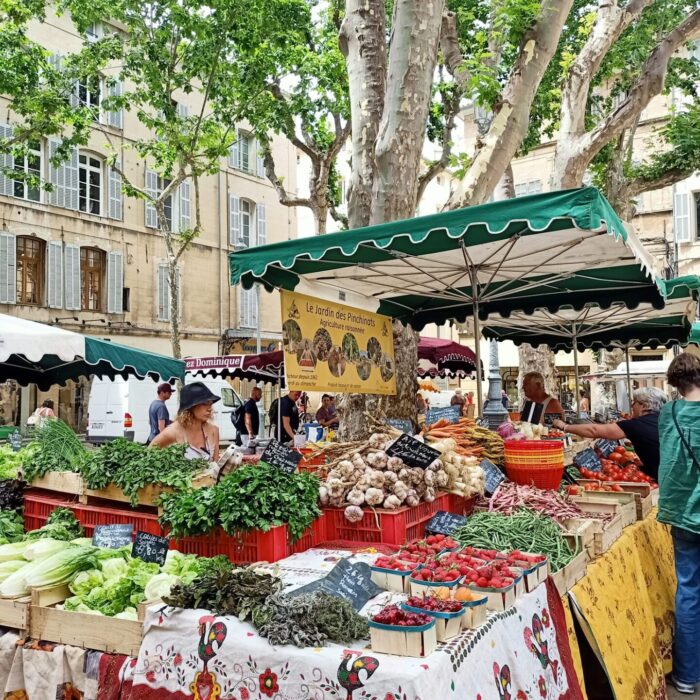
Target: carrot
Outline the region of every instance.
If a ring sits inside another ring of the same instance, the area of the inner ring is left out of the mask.
[[[441,429],[441,428],[449,426],[450,424],[448,420],[443,418],[430,425],[431,432],[433,428]]]

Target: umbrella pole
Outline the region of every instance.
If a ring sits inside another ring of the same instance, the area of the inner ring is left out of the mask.
[[[281,388],[282,372],[281,367],[278,374],[277,393],[278,402],[277,407],[277,415],[278,419],[277,424],[277,435],[274,437],[278,439],[282,437],[281,414]]]
[[[631,414],[633,398],[632,393],[630,371],[629,348],[627,345],[625,348],[626,370],[626,376],[628,399],[628,406]]]
[[[574,329],[573,340],[573,355],[574,359],[575,381],[575,399],[576,415],[577,419],[581,418],[580,413],[579,382],[579,368],[577,346],[577,339],[576,332]]]
[[[477,386],[477,411],[478,415],[483,415],[483,397],[482,382],[481,359],[480,344],[481,334],[479,318],[479,304],[477,299],[474,299],[473,304],[474,331],[475,341],[476,368]]]

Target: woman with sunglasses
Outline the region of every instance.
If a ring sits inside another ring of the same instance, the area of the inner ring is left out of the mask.
[[[205,459],[209,461],[217,462],[219,458],[219,428],[211,422],[213,411],[213,404],[219,401],[220,397],[214,394],[201,382],[193,382],[182,387],[180,394],[180,401],[178,413],[175,421],[158,434],[150,444],[151,447],[165,447],[175,444],[187,444],[185,457],[189,459]]]

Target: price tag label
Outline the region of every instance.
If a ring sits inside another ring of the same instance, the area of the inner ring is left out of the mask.
[[[146,562],[156,563],[161,566],[165,563],[169,547],[169,539],[155,535],[142,531],[137,531],[132,549],[132,557],[139,558]]]
[[[620,444],[614,440],[603,439],[599,439],[595,444],[595,448],[600,454],[604,458],[608,458]]]
[[[290,448],[273,438],[265,449],[260,460],[275,467],[288,474],[293,474],[302,458],[302,454]]]
[[[95,527],[92,540],[93,546],[108,548],[119,548],[131,544],[133,532],[133,524],[117,524],[113,525],[99,525]]]
[[[389,426],[393,427],[407,434],[412,434],[413,430],[413,426],[410,420],[402,419],[387,419],[386,422]]]
[[[426,468],[434,461],[440,457],[440,452],[409,435],[404,434],[397,438],[391,446],[386,451],[389,456],[395,456],[400,458],[410,467]]]
[[[591,448],[586,448],[586,449],[577,454],[573,458],[573,464],[579,469],[586,469],[597,472],[602,470],[602,464],[595,451]]]
[[[367,563],[351,563],[342,558],[325,577],[292,591],[286,595],[294,596],[321,591],[349,600],[355,610],[360,611],[369,600],[373,598],[383,590],[371,580],[371,569]]]
[[[505,475],[499,467],[487,459],[483,459],[480,464],[485,474],[485,493],[491,496],[505,479]]]
[[[431,519],[426,527],[426,532],[430,534],[437,534],[450,535],[456,530],[466,524],[467,520],[466,516],[452,513],[445,511],[438,511]]]
[[[452,423],[458,423],[460,418],[461,410],[460,406],[455,405],[455,406],[428,409],[426,416],[426,424],[430,425],[442,419],[448,420]]]

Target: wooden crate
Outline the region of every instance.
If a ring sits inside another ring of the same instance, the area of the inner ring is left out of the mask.
[[[376,585],[385,590],[402,593],[409,591],[408,580],[411,572],[404,572],[393,570],[385,569],[378,567],[371,567],[371,579]]]
[[[83,497],[85,487],[83,479],[81,475],[74,472],[67,471],[63,472],[49,472],[42,477],[34,479],[31,483],[31,487],[56,492],[70,494],[79,498]]]
[[[471,601],[463,603],[465,610],[465,614],[461,617],[462,628],[463,630],[470,629],[474,629],[480,626],[486,622],[488,613],[487,603],[487,599],[483,598],[482,600],[476,601]]]
[[[637,510],[634,495],[629,493],[609,492],[593,492],[593,493],[576,496],[572,496],[571,500],[576,503],[586,512],[599,512],[608,513],[613,512],[621,517],[623,528],[635,523],[637,520]]]
[[[652,501],[652,490],[649,484],[640,483],[618,482],[619,486],[623,489],[623,492],[630,493],[635,496],[635,502],[637,509],[637,520],[642,520],[647,517],[653,508]]]
[[[437,635],[435,621],[434,619],[430,625],[423,628],[405,628],[397,627],[389,629],[385,626],[377,627],[375,623],[370,623],[370,631],[371,649],[376,652],[420,658],[428,656],[437,649]]]
[[[0,598],[0,626],[14,629],[20,631],[20,636],[24,633],[28,633],[30,616],[31,600],[30,596],[25,596],[17,598]]]
[[[579,523],[586,523],[586,540],[585,550],[589,556],[589,559],[593,559],[607,552],[615,541],[621,536],[623,529],[622,520],[619,514],[606,522],[595,519],[573,519],[569,522],[574,524]]]
[[[108,486],[102,489],[91,489],[85,488],[82,502],[86,503],[91,499],[110,500],[125,503],[130,503],[130,499],[124,493],[120,488],[113,484],[109,484]],[[173,492],[171,487],[153,484],[139,490],[137,505],[142,506],[154,506],[156,501],[162,494]],[[192,488],[201,488],[215,485],[215,480],[213,476],[209,474],[199,474],[192,477]]]
[[[555,585],[560,596],[564,595],[585,575],[586,571],[588,558],[585,552],[581,552],[567,565],[558,571],[552,574],[552,578]]]
[[[564,533],[564,537],[572,549],[586,552],[591,559],[597,556],[595,540],[595,535],[598,521],[588,518],[573,518],[564,521],[564,525],[568,531]]]
[[[487,600],[485,606],[487,610],[491,610],[501,612],[506,610],[514,605],[517,598],[515,584],[512,584],[510,587],[502,589],[485,589],[477,587],[473,585],[468,586],[471,590],[484,595]]]
[[[55,605],[62,602],[71,595],[66,585],[53,588],[31,590],[31,607],[29,633],[32,638],[94,650],[137,657],[143,637],[143,622],[146,607],[154,602],[138,606],[138,620],[134,621],[57,609]]]

